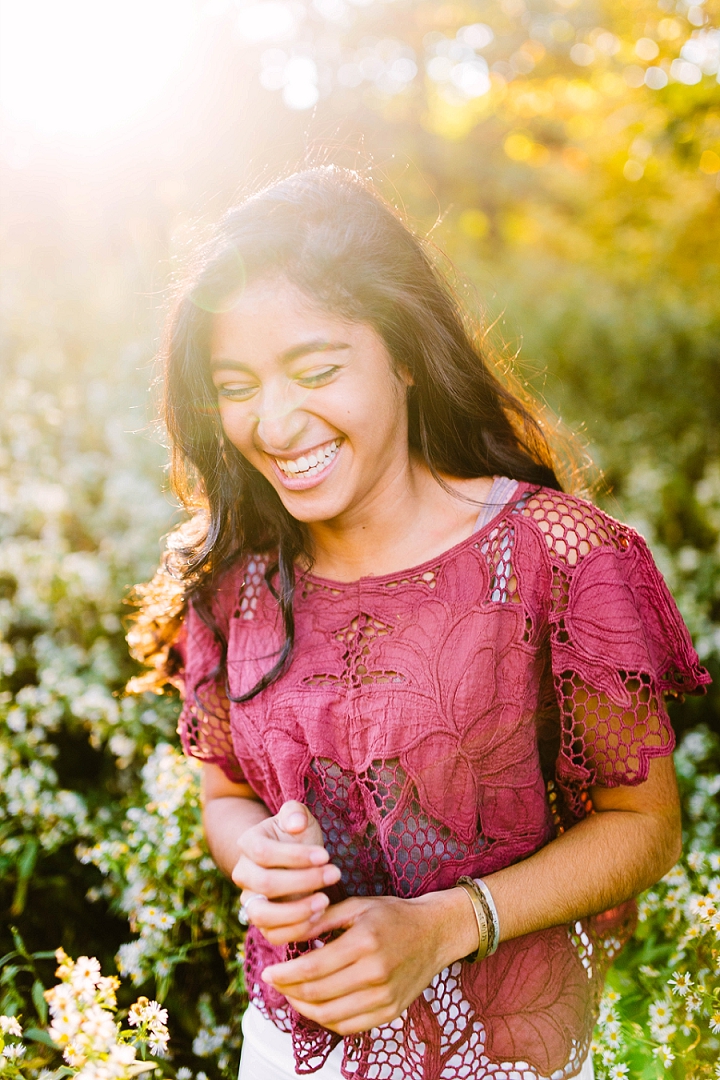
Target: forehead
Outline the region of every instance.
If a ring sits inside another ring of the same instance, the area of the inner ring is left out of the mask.
[[[261,279],[248,285],[235,297],[227,311],[220,312],[213,317],[212,340],[227,339],[237,334],[266,334],[273,336],[288,330],[321,323],[348,327],[352,325],[328,311],[317,301],[285,278]]]
[[[329,312],[318,302],[284,278],[262,279],[250,284],[237,295],[229,309],[214,316],[211,329],[211,351],[214,356],[230,347],[252,349],[258,345],[280,352],[297,343],[297,339],[308,333],[317,334],[320,330],[340,332],[347,336],[360,328],[361,324],[351,323]]]

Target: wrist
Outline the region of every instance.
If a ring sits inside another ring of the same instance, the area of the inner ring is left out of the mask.
[[[478,929],[473,907],[464,890],[460,887],[454,887],[446,890],[435,892],[416,898],[413,902],[427,907],[432,914],[433,937],[436,957],[436,971],[441,971],[461,959],[474,952],[478,946]]]

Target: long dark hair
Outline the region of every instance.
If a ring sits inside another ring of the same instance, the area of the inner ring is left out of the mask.
[[[213,238],[201,249],[191,282],[180,292],[169,320],[164,346],[164,418],[172,448],[172,483],[192,521],[172,535],[161,573],[175,582],[168,627],[176,627],[188,599],[218,637],[225,657],[226,642],[210,611],[214,585],[230,565],[247,553],[274,553],[267,577],[282,612],[286,640],[274,666],[242,701],[258,693],[287,668],[294,640],[293,600],[296,562],[308,558],[306,529],[287,512],[272,485],[224,438],[208,361],[212,319],[247,282],[280,275],[334,314],[372,326],[385,343],[394,364],[412,376],[408,397],[410,448],[434,473],[466,478],[497,474],[560,489],[550,449],[536,410],[500,380],[486,354],[482,336],[473,328],[429,249],[362,175],[328,165],[295,173],[254,194],[224,216]],[[145,648],[141,644],[142,610],[133,645],[135,655],[161,670],[168,651],[156,592],[146,585],[139,601],[154,612],[156,650],[145,622]]]

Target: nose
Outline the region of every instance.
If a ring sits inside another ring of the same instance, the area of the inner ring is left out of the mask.
[[[303,403],[297,401],[290,388],[286,385],[265,388],[258,403],[256,435],[265,450],[285,451],[290,448],[304,429],[306,422],[306,417],[299,406]]]

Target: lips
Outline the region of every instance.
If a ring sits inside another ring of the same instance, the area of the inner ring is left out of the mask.
[[[294,458],[270,458],[275,472],[283,487],[299,490],[315,486],[318,482],[322,482],[333,467],[337,459],[343,440],[335,439],[320,447]]]
[[[293,459],[285,459],[273,458],[274,462],[283,474],[290,478],[308,478],[323,471],[336,455],[340,445],[340,440],[334,440],[324,446],[316,449],[310,453]]]

